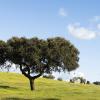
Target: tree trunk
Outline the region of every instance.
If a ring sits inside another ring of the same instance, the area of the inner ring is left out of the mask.
[[[29,79],[30,83],[30,87],[31,91],[35,90],[34,81],[34,79]]]

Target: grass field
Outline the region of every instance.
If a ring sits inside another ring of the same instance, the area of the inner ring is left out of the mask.
[[[19,74],[9,73],[2,73],[4,72],[0,73],[0,100],[100,100],[100,88],[99,86],[93,85],[73,84],[61,81],[52,80],[48,79],[40,78],[35,81],[36,90],[34,91],[30,91],[29,84],[28,85],[28,80],[23,76]]]

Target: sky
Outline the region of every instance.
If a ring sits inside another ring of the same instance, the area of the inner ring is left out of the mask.
[[[52,37],[56,37],[58,36],[63,37],[68,40],[77,47],[80,52],[80,56],[79,54],[80,59],[79,63],[80,67],[75,71],[73,72],[84,74],[87,80],[94,81],[100,81],[100,54],[100,44],[99,46],[100,40],[100,0],[0,0],[0,39],[5,41],[13,36],[19,36],[19,37],[23,36],[28,38],[35,37],[46,39]],[[59,77],[67,78],[68,74],[61,73],[60,75],[62,75]],[[54,74],[57,75],[59,74]]]

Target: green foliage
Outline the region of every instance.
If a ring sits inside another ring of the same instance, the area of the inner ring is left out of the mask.
[[[65,81],[50,80],[42,78],[40,78],[35,81],[37,85],[36,91],[32,92],[28,89],[28,79],[27,79],[21,75],[20,74],[8,73],[0,73],[0,100],[67,100],[65,99],[70,100],[100,100],[100,87],[98,85],[94,85],[90,84],[91,85],[84,84],[86,85],[82,84],[75,84],[64,82]]]
[[[0,41],[0,65],[4,65],[7,59],[7,48],[8,48],[6,43],[4,41]]]
[[[79,59],[78,54],[79,56],[79,51],[77,50],[78,49],[73,46],[75,45],[72,45],[69,41],[64,39],[65,38],[56,37],[58,38],[52,38],[47,40],[48,42],[49,49],[49,53],[50,65],[53,66],[54,66],[54,71],[58,70],[60,72],[62,70],[66,70],[67,69],[69,71],[74,70],[79,66],[78,63]]]
[[[75,69],[79,66],[78,63],[79,59],[78,54],[79,56],[79,51],[67,40],[66,40],[63,38],[58,37],[45,40],[42,40],[37,38],[33,38],[29,39],[23,37],[19,38],[17,37],[13,37],[7,41],[8,50],[7,55],[7,59],[5,60],[4,58],[4,63],[7,60],[15,64],[24,66],[24,68],[27,67],[29,67],[30,71],[30,73],[34,72],[35,73],[52,73],[52,71],[59,71],[59,73],[62,69],[64,71],[66,70],[70,71]],[[0,45],[5,45],[2,41]],[[1,56],[0,57],[4,56],[4,52]]]
[[[98,85],[100,85],[100,81],[95,81],[97,82],[93,82],[93,84]]]
[[[73,78],[69,80],[71,81],[69,82],[74,83],[78,80],[80,80],[80,83],[84,83],[85,84],[86,83],[86,79],[82,77],[73,77]]]
[[[87,81],[86,85],[87,84],[91,84],[90,81]]]

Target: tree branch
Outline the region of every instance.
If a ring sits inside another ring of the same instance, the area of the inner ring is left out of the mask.
[[[22,68],[22,65],[20,65],[20,70],[24,76],[30,79],[35,79],[41,76],[44,72],[44,71],[47,67],[47,65],[46,65],[41,69],[39,74],[35,76],[31,76],[30,73],[30,68],[27,66],[26,68]],[[29,73],[26,73],[27,72]]]
[[[30,73],[29,75],[30,72],[28,70],[28,74],[22,69],[22,65],[20,65],[20,70],[24,76],[28,77],[26,78],[31,78]]]
[[[41,69],[40,73],[37,75],[32,77],[32,79],[35,79],[41,76],[44,72],[44,71],[48,66],[48,64],[44,66],[43,69]]]
[[[39,73],[39,74],[30,78],[34,79],[38,78],[44,73]]]

